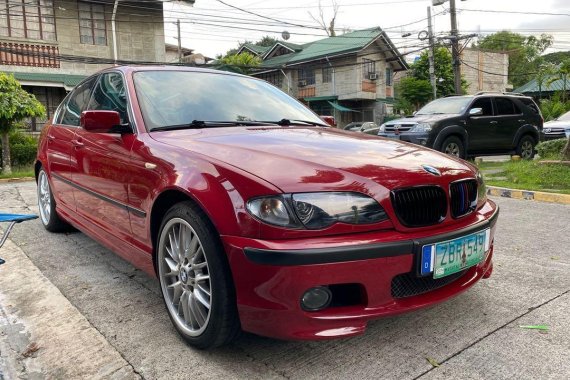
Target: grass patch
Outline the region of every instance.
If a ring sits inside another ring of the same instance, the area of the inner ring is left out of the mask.
[[[482,171],[487,185],[525,190],[553,192],[559,193],[570,194],[570,167],[559,164],[541,164],[537,161],[526,161],[516,161],[485,163],[481,163],[479,167]],[[494,173],[484,173],[490,170]]]
[[[12,170],[12,174],[9,175],[0,173],[0,179],[18,178],[29,177],[35,177],[34,168],[31,164],[30,166],[17,167],[13,167]]]

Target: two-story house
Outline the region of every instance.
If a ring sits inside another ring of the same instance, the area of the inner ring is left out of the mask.
[[[46,107],[49,119],[67,92],[86,76],[111,65],[116,61],[165,62],[165,54],[163,6],[162,1],[120,1],[116,0],[70,1],[48,0],[0,0],[0,71],[11,73],[20,81],[26,90],[34,94]],[[33,127],[39,130],[43,121],[33,121]]]
[[[379,124],[390,110],[394,95],[393,78],[395,72],[407,70],[408,66],[399,52],[383,30],[379,28],[371,28],[352,32],[304,44],[296,44],[280,41],[268,48],[249,44],[242,45],[238,51],[257,55],[262,58],[262,70],[254,75],[270,82],[284,91],[306,103],[319,115],[334,115],[340,127],[352,121],[375,121]]]

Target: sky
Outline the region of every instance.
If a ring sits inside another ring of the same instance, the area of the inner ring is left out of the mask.
[[[325,38],[325,33],[311,16],[319,17],[319,0],[196,0],[193,7],[166,0],[164,4],[166,43],[177,44],[175,20],[181,19],[182,45],[210,57],[221,54],[247,40],[256,41],[266,35],[280,39],[285,30],[290,34],[289,43],[304,43]],[[551,34],[554,38],[554,44],[548,52],[570,50],[570,0],[457,0],[459,29],[461,33],[483,36],[499,30],[508,30],[527,35]],[[337,35],[344,30],[355,30],[373,27],[380,27],[388,32],[395,45],[404,53],[418,50],[424,43],[418,39],[418,33],[427,29],[427,7],[431,5],[431,0],[335,0],[339,6],[336,22]],[[432,7],[435,36],[447,36],[450,28],[449,1],[443,5]],[[320,0],[324,16],[327,21],[332,17],[332,0]],[[409,37],[401,36],[411,32]]]

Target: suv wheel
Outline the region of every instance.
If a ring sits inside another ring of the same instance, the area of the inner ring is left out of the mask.
[[[530,135],[525,135],[520,139],[516,149],[516,154],[523,159],[532,159],[535,154],[535,141]]]
[[[451,136],[446,138],[442,144],[441,148],[441,152],[460,158],[465,158],[465,149],[462,141],[458,137],[454,136]]]

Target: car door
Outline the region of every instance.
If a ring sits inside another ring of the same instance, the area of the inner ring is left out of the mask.
[[[50,176],[53,195],[60,206],[65,206],[71,210],[75,210],[74,189],[72,185],[72,176],[76,169],[76,164],[71,160],[71,155],[76,132],[79,126],[79,121],[80,115],[87,105],[95,79],[91,78],[76,87],[66,98],[58,110],[50,127],[47,132],[47,163]]]
[[[472,104],[469,109],[480,108],[482,109],[482,114],[475,116],[468,116],[466,123],[466,130],[468,134],[468,151],[482,151],[492,149],[493,145],[494,135],[496,132],[497,121],[494,115],[493,103],[491,97],[482,97],[475,100]]]
[[[518,119],[522,119],[523,115],[518,106],[510,99],[506,97],[495,97],[494,102],[497,115],[496,138],[496,148],[505,151],[515,148],[513,146],[514,137],[522,123]]]
[[[128,202],[128,184],[131,180],[130,159],[130,153],[135,137],[133,133],[122,134],[116,133],[96,133],[87,131],[82,128],[78,128],[72,152],[72,156],[77,164],[77,169],[73,176],[73,180],[76,186],[74,191],[77,213],[96,225],[120,238],[127,239],[131,233]],[[122,74],[117,72],[109,72],[101,75],[95,86],[87,110],[111,110],[119,112],[122,123],[128,123],[126,91]]]

